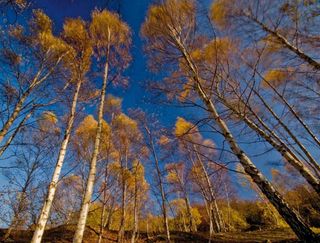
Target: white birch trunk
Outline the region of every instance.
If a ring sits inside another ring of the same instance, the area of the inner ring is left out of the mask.
[[[213,120],[216,122],[234,154],[239,160],[245,171],[264,194],[275,207],[281,215],[298,237],[300,240],[308,242],[320,242],[320,241],[317,237],[299,215],[292,209],[278,192],[262,174],[239,146],[228,127],[217,111],[215,106],[211,100],[206,94],[200,83],[200,79],[197,70],[192,62],[188,53],[179,39],[175,37],[177,45],[188,65],[195,83],[195,90],[198,94],[200,98],[206,106]]]
[[[67,125],[64,135],[64,138],[61,145],[55,169],[49,186],[48,191],[47,197],[43,205],[36,227],[33,237],[31,241],[33,243],[40,243],[44,232],[47,221],[49,217],[51,208],[59,179],[61,172],[66,153],[68,144],[70,139],[72,129],[75,117],[77,103],[80,90],[82,82],[78,80],[72,102],[70,114]]]
[[[73,243],[81,243],[82,241],[89,209],[91,203],[91,199],[93,192],[94,185],[96,172],[96,167],[100,144],[102,127],[103,117],[104,104],[107,84],[109,66],[107,61],[105,65],[103,83],[101,91],[100,102],[98,116],[98,123],[95,140],[93,153],[91,158],[90,165],[90,169],[88,178],[84,197],[82,203],[81,209],[77,226],[75,234],[74,233]]]

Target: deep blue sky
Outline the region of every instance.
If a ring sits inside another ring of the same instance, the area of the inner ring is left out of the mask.
[[[112,89],[112,94],[123,98],[123,107],[124,109],[140,107],[147,112],[156,112],[162,123],[169,127],[173,127],[176,120],[177,116],[182,116],[187,117],[192,114],[192,110],[188,110],[171,107],[169,106],[157,105],[145,102],[145,99],[151,96],[141,85],[146,80],[158,78],[153,74],[148,72],[147,67],[146,59],[143,53],[143,44],[140,35],[140,28],[145,18],[148,8],[152,1],[150,0],[138,0],[134,1],[130,0],[111,0],[108,8],[112,10],[118,10],[121,16],[122,20],[126,22],[131,28],[132,34],[132,41],[133,43],[131,52],[134,59],[125,74],[129,77],[129,87],[126,89]],[[35,8],[42,8],[48,16],[53,20],[55,30],[60,31],[65,18],[70,17],[80,17],[86,20],[90,20],[90,15],[93,9],[97,8],[101,9],[107,7],[107,0],[34,0]],[[246,192],[241,189],[240,188],[239,193],[241,197],[252,197],[253,195],[247,191]],[[208,6],[213,0],[203,0],[199,2],[204,6]],[[268,174],[268,169],[262,164],[258,166]],[[213,137],[214,141],[219,144],[222,140],[221,138]],[[237,181],[235,177],[233,181]]]
[[[141,108],[147,113],[156,113],[162,124],[169,128],[174,126],[177,116],[188,117],[196,116],[199,114],[193,114],[195,109],[184,109],[166,105],[158,105],[146,102],[146,98],[152,97],[141,85],[147,80],[159,79],[160,77],[147,71],[147,61],[143,51],[143,43],[140,37],[140,28],[145,18],[149,5],[154,1],[150,0],[84,0],[33,0],[33,4],[32,8],[41,8],[53,20],[55,32],[61,31],[65,18],[75,18],[80,17],[86,20],[90,20],[91,11],[96,8],[100,9],[107,8],[114,11],[118,11],[121,16],[122,20],[126,22],[130,27],[132,32],[132,46],[131,53],[133,58],[132,62],[125,75],[129,77],[129,87],[126,89],[109,89],[108,92],[116,96],[123,98],[123,107],[125,112],[130,108]],[[253,159],[257,166],[261,169],[263,173],[270,177],[270,168],[267,164],[279,158],[274,153],[269,153],[264,156]],[[257,144],[249,145],[242,144],[242,147],[251,155],[258,153]],[[205,134],[215,141],[218,147],[222,147],[223,140],[220,136],[210,133]],[[242,188],[237,188],[240,197],[250,198],[255,196]],[[212,0],[199,0],[199,7],[208,7],[212,2]],[[233,178],[233,182],[237,182],[237,178]],[[97,88],[101,88],[98,82]],[[231,177],[237,177],[234,173]],[[112,3],[107,5],[108,1]]]
[[[151,2],[150,0],[139,0],[135,1],[129,0],[111,0],[108,8],[115,11],[119,10],[122,20],[126,22],[130,27],[132,32],[132,46],[131,53],[133,57],[133,61],[125,74],[129,77],[129,87],[126,89],[120,89],[112,90],[113,95],[123,98],[123,106],[124,110],[139,107],[146,111],[153,112],[157,109],[157,111],[163,120],[164,123],[170,124],[174,124],[178,111],[174,112],[174,117],[168,107],[156,106],[146,103],[145,98],[149,96],[142,87],[142,83],[146,80],[154,78],[152,74],[147,71],[146,59],[143,54],[143,44],[140,35],[140,27],[144,20],[146,13]],[[34,0],[34,7],[43,9],[48,16],[53,20],[55,30],[60,31],[64,20],[66,17],[80,17],[86,20],[90,20],[90,15],[93,9],[97,8],[101,9],[107,7],[107,0]]]

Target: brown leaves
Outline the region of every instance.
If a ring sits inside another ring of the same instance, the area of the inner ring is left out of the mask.
[[[191,132],[194,128],[194,125],[189,122],[187,122],[184,118],[178,117],[175,126],[175,134],[178,138],[179,137],[186,135]]]
[[[20,64],[22,59],[20,55],[19,55],[13,51],[7,48],[6,48],[2,50],[2,54],[6,61],[11,65],[15,66],[19,64]]]
[[[227,27],[229,23],[229,16],[232,12],[233,9],[231,8],[234,6],[236,1],[232,0],[215,0],[212,5],[211,10],[211,18],[218,27],[223,28]]]
[[[265,88],[269,88],[273,87],[275,88],[283,84],[287,81],[289,81],[292,79],[293,73],[293,69],[291,68],[288,68],[284,69],[272,69],[266,72],[262,81],[262,87]]]
[[[46,133],[50,133],[58,135],[60,132],[60,130],[58,126],[57,125],[58,121],[57,117],[54,113],[49,111],[46,111],[42,113],[40,119],[38,120],[38,124],[41,131]]]
[[[87,30],[86,22],[79,18],[77,19],[67,19],[63,26],[63,31],[62,36],[65,41],[72,47],[75,52],[74,57],[68,63],[72,71],[73,75],[75,79],[79,79],[79,76],[83,76],[89,70],[91,62],[91,57],[93,53],[92,46],[92,42],[90,38],[89,34]]]
[[[109,94],[106,99],[105,104],[105,109],[107,113],[112,115],[117,115],[121,113],[122,105],[122,99]]]
[[[42,10],[38,9],[33,11],[33,17],[30,23],[32,29],[34,33],[42,33],[40,32],[51,33],[52,31],[52,22],[51,20]]]
[[[80,156],[84,157],[88,159],[91,155],[91,151],[93,147],[95,141],[97,129],[98,122],[96,121],[92,115],[87,115],[84,119],[79,125],[75,132],[76,137],[74,141],[75,146]],[[105,155],[105,153],[109,151],[112,147],[111,136],[111,129],[108,123],[104,121],[102,123],[102,130],[100,147],[100,151],[101,155]]]
[[[118,15],[114,13],[104,10],[103,11],[95,10],[92,14],[92,21],[90,25],[90,34],[93,41],[98,50],[106,54],[107,49],[113,46],[129,46],[131,38],[131,33],[128,25],[121,21]]]
[[[175,63],[180,56],[178,49],[179,44],[191,45],[195,31],[195,6],[193,1],[185,0],[168,0],[160,5],[153,5],[149,10],[145,21],[141,29],[141,34],[147,42],[145,48],[149,55],[153,54],[151,62],[154,70],[158,71],[160,66],[169,61]]]
[[[150,8],[147,15],[147,19],[142,28],[142,34],[151,38],[162,37],[166,35],[174,35],[182,37],[183,31],[183,26],[186,26],[190,24],[194,24],[195,11],[195,7],[193,1],[183,0],[167,0],[164,4],[160,5],[155,5]]]

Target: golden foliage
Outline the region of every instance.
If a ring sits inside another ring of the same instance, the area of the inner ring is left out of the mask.
[[[179,178],[178,174],[174,171],[170,171],[170,173],[169,171],[166,178],[168,182],[173,184],[178,183],[179,183]]]
[[[184,118],[178,117],[175,126],[175,135],[178,137],[180,137],[190,133],[196,127],[191,123],[186,121]]]
[[[175,184],[179,186],[180,187],[183,182],[182,179],[183,179],[182,176],[184,172],[184,164],[182,163],[167,163],[165,167],[167,171],[167,176],[166,178],[168,182],[174,185]]]
[[[269,53],[273,53],[278,51],[282,49],[283,47],[283,46],[279,41],[279,40],[274,37],[274,36],[270,34],[268,35],[264,38],[263,37],[262,41],[266,46],[266,51]]]
[[[204,46],[204,48],[200,49],[199,48],[192,51],[191,54],[192,59],[196,62],[205,62],[209,64],[223,63],[228,61],[228,60],[233,52],[234,53],[236,50],[235,44],[232,41],[232,40],[227,37],[224,37],[220,38],[216,38],[214,39]]]
[[[31,21],[31,29],[32,29],[34,33],[39,33],[43,32],[48,33],[52,33],[52,22],[51,20],[42,10],[38,9],[33,11],[33,17]]]
[[[235,51],[235,47],[231,40],[227,37],[222,37],[224,38],[217,38],[213,40],[207,45],[206,46],[203,51],[203,58],[208,61],[211,62],[223,61],[227,61],[228,57]]]
[[[56,116],[53,112],[47,111],[46,111],[42,113],[40,119],[38,120],[38,124],[41,131],[43,132],[47,132],[54,133],[58,134],[60,131],[59,127],[57,127],[57,124],[58,120]]]
[[[45,111],[42,115],[42,120],[44,120],[53,124],[56,124],[58,120],[56,116],[53,112],[47,111]]]
[[[293,71],[292,68],[288,68],[286,69],[272,69],[266,72],[262,81],[262,87],[266,88],[270,88],[270,85],[274,86],[272,87],[277,87],[284,83],[285,82],[290,80],[292,76]]]
[[[194,27],[195,21],[195,6],[193,0],[166,0],[163,4],[159,5],[153,5],[148,11],[146,20],[142,27],[141,32],[144,37],[153,39],[158,38],[167,38],[173,35],[178,36],[184,39],[188,37],[189,33],[184,29],[189,29]]]
[[[94,43],[100,51],[106,49],[111,46],[115,46],[130,45],[131,35],[130,29],[128,25],[121,21],[119,15],[106,10],[98,11],[100,10],[95,10],[92,14],[92,21],[90,25],[90,33]]]
[[[122,113],[118,115],[117,115],[114,121],[115,127],[121,130],[119,131],[124,135],[128,135],[128,136],[134,132],[138,131],[138,126],[137,122],[129,117],[123,113]]]
[[[64,22],[62,35],[64,40],[74,49],[76,53],[75,56],[75,60],[70,60],[70,65],[75,76],[79,76],[79,71],[81,75],[82,74],[88,71],[90,67],[91,61],[91,56],[93,52],[92,47],[92,42],[87,31],[86,22],[79,18],[77,19],[68,19]]]
[[[178,99],[182,102],[187,100],[188,99],[193,99],[192,95],[193,85],[193,80],[189,79],[188,80],[185,84],[183,84],[182,90],[179,95]]]
[[[222,205],[219,207],[223,217],[225,224],[226,222],[226,226],[228,229],[228,231],[236,231],[248,229],[249,225],[246,221],[245,215],[244,215],[238,210],[233,209],[232,207],[228,207],[224,205]]]
[[[171,227],[176,230],[180,229],[178,227],[178,226],[183,227],[184,225],[189,223],[189,221],[187,218],[187,208],[185,200],[184,200],[180,198],[179,199],[175,199],[170,202],[171,207],[174,209],[176,217],[173,219],[172,220],[173,225]],[[196,207],[191,207],[191,213],[193,224],[196,226],[200,224],[201,222],[201,215],[199,211]]]
[[[236,1],[234,0],[215,0],[212,5],[211,8],[211,18],[218,27],[225,28],[229,23],[229,14],[230,14],[232,10],[232,6],[234,5]]]
[[[170,140],[167,136],[163,135],[162,135],[159,140],[158,142],[160,146],[161,145],[164,146],[170,143]]]
[[[122,106],[122,99],[114,96],[110,94],[109,94],[106,99],[105,104],[105,110],[110,114],[115,113],[113,114],[117,114],[121,112]]]
[[[63,56],[67,57],[68,56],[75,56],[74,50],[61,39],[54,36],[49,32],[42,32],[38,34],[37,40],[43,53],[47,53],[51,56],[53,60],[55,60],[62,57]]]
[[[27,6],[27,0],[14,0],[15,5],[16,5],[21,9],[25,9]]]
[[[76,130],[75,132],[76,134],[75,145],[79,153],[83,156],[88,152],[87,156],[90,156],[90,149],[92,149],[95,140],[98,123],[94,118],[92,115],[87,115],[84,119],[79,125]],[[106,121],[102,121],[102,130],[100,148],[101,154],[103,155],[110,152],[109,150],[111,149],[113,145],[111,141],[111,129],[109,125]]]

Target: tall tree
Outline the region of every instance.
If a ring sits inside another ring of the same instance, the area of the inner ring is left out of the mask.
[[[105,97],[108,81],[113,80],[114,76],[110,78],[110,73],[117,74],[123,69],[127,67],[130,57],[128,52],[131,39],[129,27],[120,20],[119,16],[106,10],[101,11],[95,10],[92,14],[92,20],[90,26],[90,35],[93,41],[94,50],[98,60],[104,62],[103,79],[100,97],[100,102],[98,110],[98,123],[93,151],[90,163],[90,169],[85,192],[76,231],[74,237],[73,242],[77,243],[81,243],[82,241],[84,231],[89,208],[93,191],[96,172],[96,167],[100,146],[101,133],[104,110]]]
[[[213,143],[207,140],[204,144],[204,142],[201,135],[196,127],[191,123],[180,117],[176,120],[175,134],[180,141],[181,148],[187,155],[191,161],[192,165],[192,180],[196,182],[196,183],[200,189],[206,203],[209,217],[210,227],[210,240],[213,233],[214,227],[217,232],[224,231],[224,225],[220,211],[217,204],[215,188],[213,186],[211,179],[209,175],[208,166],[204,164],[204,159],[201,153],[201,145],[205,144],[205,148],[209,153],[208,158],[209,156],[213,157],[211,148],[214,148]]]
[[[15,193],[8,191],[8,196],[13,203],[10,207],[12,207],[13,211],[9,226],[4,236],[3,241],[8,240],[12,231],[17,228],[23,229],[33,223],[31,212],[31,207],[36,212],[39,204],[33,201],[35,196],[40,197],[39,193],[41,188],[46,185],[43,180],[43,172],[47,166],[49,169],[51,161],[45,162],[47,154],[48,155],[54,156],[54,148],[57,144],[57,141],[60,131],[57,125],[57,119],[54,113],[50,112],[43,112],[38,119],[37,126],[25,130],[20,134],[19,139],[25,143],[23,146],[17,146],[14,152],[16,160],[11,163],[12,168],[8,169],[4,173],[11,184],[11,190],[15,189]]]
[[[67,123],[64,133],[63,141],[62,141],[54,172],[52,176],[52,179],[48,189],[48,193],[38,220],[33,237],[32,242],[41,242],[41,241],[46,224],[50,214],[51,207],[62,168],[71,134],[76,112],[76,108],[80,91],[81,85],[85,78],[85,76],[90,67],[90,62],[92,51],[91,43],[86,28],[86,23],[80,19],[70,19],[65,22],[64,26],[63,37],[68,44],[73,48],[74,54],[72,55],[70,60],[66,60],[66,64],[70,70],[70,83],[75,86],[73,97],[70,109],[69,117]]]
[[[313,110],[319,105],[317,100],[319,88],[315,83],[318,78],[316,51],[317,47],[313,34],[313,27],[318,20],[313,14],[315,9],[319,7],[318,3],[293,1],[277,2],[273,1],[259,2],[250,1],[245,3],[241,1],[232,3],[222,0],[213,2],[211,13],[215,26],[232,30],[238,28],[242,42],[247,42],[246,47],[239,46],[238,52],[243,53],[237,56],[244,62],[243,68],[247,69],[251,77],[241,77],[248,87],[248,93],[252,92],[252,97],[242,97],[248,94],[241,95],[241,98],[252,102],[244,102],[246,112],[250,113],[259,120],[257,125],[247,114],[242,119],[255,131],[273,146],[290,164],[294,166],[313,187],[315,191],[319,191],[319,164],[315,158],[315,152],[308,148],[310,144],[316,145],[318,151],[319,144],[318,131],[310,126],[314,119],[303,110]],[[259,111],[252,112],[253,103],[259,104],[264,111],[264,117]],[[255,33],[254,37],[243,32],[248,29]],[[229,38],[234,38],[234,32],[230,30],[227,34]],[[279,128],[274,129],[272,123],[279,122]],[[244,47],[250,51],[243,54]],[[299,106],[293,104],[300,101]],[[282,110],[281,114],[278,110],[280,106]],[[268,16],[273,15],[272,21]],[[237,78],[231,77],[238,83]],[[312,49],[314,56],[310,53]]]
[[[253,180],[274,206],[276,207],[280,214],[286,221],[301,240],[310,241],[317,241],[315,235],[312,231],[302,219],[288,204],[267,179],[257,168],[245,152],[241,149],[228,126],[225,120],[223,120],[208,89],[204,87],[206,81],[200,77],[198,69],[193,60],[190,54],[190,48],[195,41],[196,27],[196,19],[195,6],[193,2],[188,0],[182,1],[168,0],[160,5],[155,5],[149,9],[148,16],[142,28],[142,33],[146,41],[146,48],[151,58],[159,65],[170,62],[177,69],[179,57],[183,62],[181,66],[184,72],[181,78],[188,81],[197,96],[205,106],[210,116],[216,123],[231,149],[234,154],[239,160],[245,171]],[[183,89],[183,85],[180,85],[180,89]]]
[[[163,163],[161,163],[161,151],[165,150],[166,145],[168,145],[169,139],[163,134],[165,133],[164,129],[160,128],[161,126],[157,120],[151,116],[150,118],[143,111],[139,110],[133,110],[134,117],[139,121],[140,128],[143,133],[145,142],[150,152],[152,161],[154,162],[155,170],[157,181],[156,188],[161,197],[161,207],[163,218],[163,224],[166,234],[167,242],[170,242],[170,232],[168,218],[169,217],[168,210],[168,203],[167,194],[165,190],[165,181],[164,174]]]
[[[195,232],[197,231],[195,223],[193,218],[191,205],[189,191],[188,189],[190,184],[188,183],[189,179],[189,173],[187,169],[185,168],[187,167],[184,163],[180,162],[178,163],[170,163],[166,165],[167,175],[167,182],[171,185],[172,189],[172,192],[174,192],[177,194],[178,198],[184,201],[186,210],[188,223],[187,226],[185,223],[185,230],[187,230],[190,232]]]
[[[3,103],[8,105],[4,110],[7,114],[0,129],[0,143],[13,129],[13,125],[23,113],[22,112],[35,107],[35,99],[29,99],[34,92],[44,88],[47,82],[54,74],[58,72],[64,59],[68,59],[72,52],[71,47],[65,43],[62,39],[53,35],[52,30],[52,23],[49,17],[39,10],[35,10],[28,30],[28,34],[25,34],[22,26],[16,26],[9,31],[8,38],[16,43],[11,45],[16,46],[15,51],[8,48],[4,49],[5,56],[11,60],[6,64],[7,72],[13,73],[13,78],[17,81],[2,85],[5,89],[1,91],[6,92],[8,98],[11,97],[11,103]],[[24,65],[28,66],[28,71],[23,71],[22,66]],[[7,93],[9,90],[14,93]],[[14,129],[20,129],[19,126]],[[24,72],[24,76],[20,74]],[[17,84],[18,87],[13,86]]]

